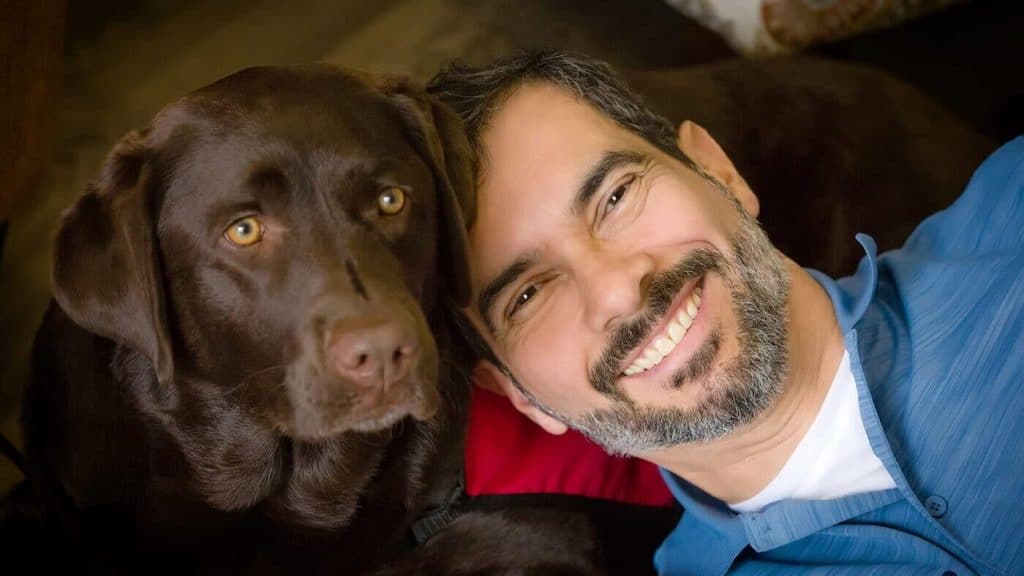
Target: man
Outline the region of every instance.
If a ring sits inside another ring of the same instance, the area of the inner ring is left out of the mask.
[[[455,64],[432,81],[430,89],[458,111],[478,156],[476,214],[469,217],[474,301],[465,312],[491,351],[479,371],[523,413],[553,435],[576,428],[612,452],[640,456],[661,466],[667,483],[686,511],[655,557],[658,570],[667,574],[1015,574],[1024,572],[1024,252],[1024,137],[1008,143],[986,161],[956,204],[922,223],[902,249],[878,256],[871,237],[857,236],[867,254],[855,275],[837,281],[801,267],[774,249],[756,221],[759,200],[709,133],[689,122],[676,130],[642,106],[603,65],[559,53],[527,53],[478,70]]]

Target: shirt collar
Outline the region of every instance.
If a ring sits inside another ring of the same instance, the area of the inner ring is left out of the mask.
[[[865,251],[865,257],[861,260],[855,273],[851,276],[836,280],[817,270],[806,269],[825,290],[832,301],[841,330],[844,334],[852,329],[863,316],[874,296],[878,280],[877,247],[873,237],[859,232],[855,237]]]

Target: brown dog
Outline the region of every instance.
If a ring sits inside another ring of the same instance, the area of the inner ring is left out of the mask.
[[[36,339],[33,379],[26,396],[25,427],[30,481],[71,526],[69,565],[109,571],[188,573],[357,573],[403,555],[411,522],[458,491],[468,382],[454,367],[469,365],[464,351],[453,345],[441,303],[466,299],[463,211],[471,211],[469,151],[454,115],[405,83],[312,67],[247,69],[199,90],[159,112],[148,128],[128,134],[111,152],[96,182],[66,214],[57,236],[53,267],[55,300]],[[572,514],[538,512],[496,517],[481,512],[458,519],[450,535],[426,547],[437,566],[449,560],[442,544],[487,546],[490,555],[457,565],[467,573],[545,567],[558,573],[593,573],[586,527],[569,530]]]

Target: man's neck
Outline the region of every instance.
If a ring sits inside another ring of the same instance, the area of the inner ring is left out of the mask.
[[[753,497],[768,485],[783,467],[811,426],[828,392],[843,355],[843,341],[832,303],[824,289],[805,271],[787,258],[786,264],[792,276],[789,304],[789,370],[776,403],[760,418],[722,439],[700,444],[682,445],[648,455],[647,459],[665,468],[711,495],[728,503],[737,503]]]

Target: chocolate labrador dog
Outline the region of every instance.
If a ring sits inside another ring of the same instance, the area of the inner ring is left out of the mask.
[[[445,537],[427,543],[428,560],[408,562],[409,531],[418,519],[443,506],[459,488],[468,370],[469,359],[446,322],[443,303],[466,300],[464,214],[473,211],[468,150],[456,116],[407,83],[320,66],[247,69],[199,90],[160,111],[147,128],[127,134],[110,153],[96,181],[65,215],[56,239],[52,273],[55,300],[37,337],[24,417],[30,482],[67,529],[58,538],[67,564],[100,572],[361,574],[399,558],[417,570],[459,573],[600,573],[588,528],[569,512],[534,510],[467,514],[448,527]]]

